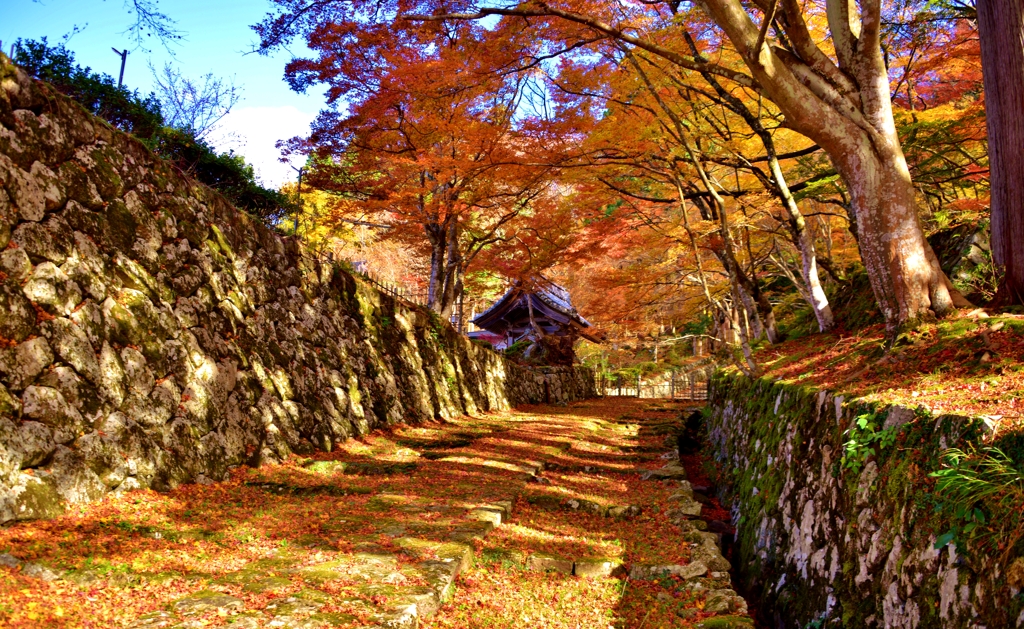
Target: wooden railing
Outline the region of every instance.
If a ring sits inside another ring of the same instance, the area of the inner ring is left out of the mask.
[[[615,397],[661,398],[688,401],[704,401],[708,399],[710,378],[716,367],[714,363],[689,370],[674,370],[653,379],[644,380],[640,375],[614,374],[600,374],[597,390],[604,396]]]
[[[411,304],[425,306],[429,297],[425,291],[420,291],[412,290],[398,283],[387,282],[380,279],[366,271],[358,272],[367,282],[383,293]]]

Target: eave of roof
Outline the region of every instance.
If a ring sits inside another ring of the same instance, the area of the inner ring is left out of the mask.
[[[518,308],[529,309],[524,299],[532,299],[534,310],[540,310],[542,314],[564,325],[573,325],[582,328],[591,327],[591,323],[584,318],[570,305],[568,290],[553,284],[551,287],[528,293],[519,286],[514,286],[500,298],[489,308],[475,317],[472,322],[482,328],[500,328],[502,322],[506,326],[510,324],[507,315]]]

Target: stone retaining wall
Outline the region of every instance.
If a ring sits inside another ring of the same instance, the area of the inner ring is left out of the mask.
[[[40,82],[33,81],[0,55],[0,522],[55,516],[66,504],[92,500],[108,492],[143,487],[166,489],[187,481],[224,478],[228,468],[320,449],[384,425],[446,418],[533,402],[563,402],[595,395],[593,376],[588,370],[564,368],[537,374],[465,339],[431,313],[385,297],[337,265],[323,264],[304,255],[295,239],[283,239],[150,153],[140,141],[117,131]]]
[[[719,372],[714,379],[707,416],[712,453],[717,462],[723,504],[731,504],[739,541],[734,562],[742,584],[759,594],[763,620],[776,627],[996,628],[1024,626],[1024,560],[1011,548],[1004,557],[936,541],[955,524],[948,512],[939,508],[930,473],[940,468],[945,448],[980,443],[986,429],[983,421],[950,415],[934,417],[925,411],[896,406],[879,409],[845,401],[842,396]],[[895,439],[891,444],[875,442],[875,453],[842,459],[846,441],[865,434],[855,421],[859,418]]]

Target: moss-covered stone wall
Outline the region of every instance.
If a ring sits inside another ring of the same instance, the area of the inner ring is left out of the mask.
[[[0,55],[0,522],[54,516],[68,504],[98,498],[108,491],[147,487],[162,489],[191,481],[224,478],[230,466],[279,459],[289,454],[331,449],[337,442],[382,426],[499,409],[530,402],[561,402],[596,395],[592,375],[584,369],[526,370],[465,339],[431,313],[385,297],[335,264],[317,262],[304,254],[295,240],[283,239],[152,155],[139,141],[114,129],[46,86],[30,79]]]
[[[900,406],[875,408],[826,392],[720,372],[713,378],[707,420],[719,490],[737,525],[737,553],[733,562],[741,582],[758,600],[766,625],[787,628],[826,627],[951,628],[1024,626],[1024,562],[1019,547],[988,550],[967,540],[962,548],[943,535],[957,526],[957,517],[935,492],[935,480],[929,474],[941,468],[946,447],[980,445],[988,438],[984,421],[955,416],[937,416]],[[850,442],[870,445],[849,449]]]

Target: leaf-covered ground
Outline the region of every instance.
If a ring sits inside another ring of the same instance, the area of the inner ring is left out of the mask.
[[[453,422],[375,432],[336,451],[256,469],[236,469],[229,481],[208,485],[186,485],[169,493],[133,492],[74,509],[56,520],[17,524],[0,530],[0,551],[56,571],[65,578],[49,581],[29,576],[27,565],[0,568],[0,625],[13,627],[210,626],[369,626],[400,617],[403,607],[442,587],[451,598],[422,627],[678,627],[701,621],[703,599],[671,578],[650,582],[527,570],[531,556],[542,553],[569,559],[604,558],[627,564],[686,564],[689,547],[680,528],[670,523],[664,509],[677,482],[641,480],[640,471],[662,467],[667,425],[679,417],[678,407],[627,399],[604,399],[556,407],[536,407]],[[514,500],[511,519],[485,536],[475,508]],[[643,509],[639,516],[618,518],[561,507],[570,498],[598,510],[633,505]],[[436,571],[472,557],[472,564],[448,587]],[[706,519],[727,518],[714,503],[705,508]],[[699,483],[699,461],[684,460],[693,480]],[[687,621],[676,615],[684,608],[697,610]]]
[[[826,389],[877,402],[924,406],[935,415],[948,413],[991,417],[1001,430],[1018,430],[1024,427],[1024,401],[1020,398],[1024,387],[1024,316],[1004,314],[988,316],[975,311],[923,326],[901,338],[892,353],[884,353],[884,328],[878,325],[858,330],[852,334],[818,334],[796,339],[762,349],[757,355],[768,376],[791,383]]]

